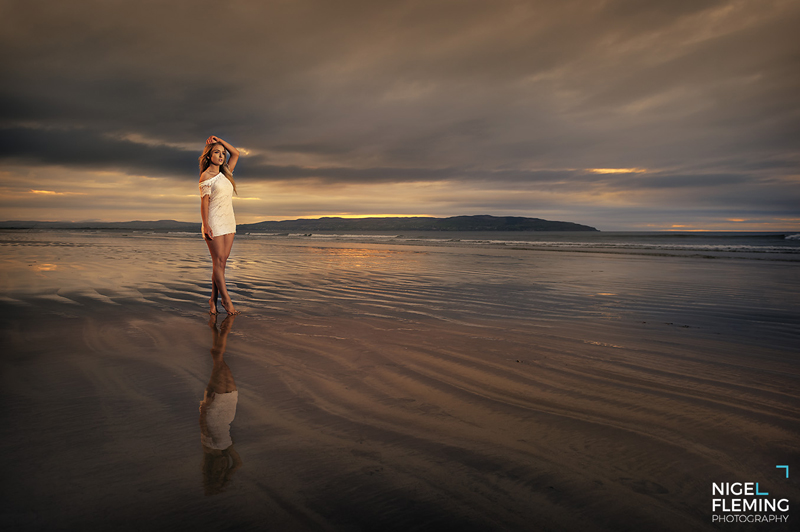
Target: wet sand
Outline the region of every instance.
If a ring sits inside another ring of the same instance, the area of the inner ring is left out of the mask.
[[[234,447],[225,455],[201,446],[200,402],[216,371],[212,356],[225,316],[210,320],[203,310],[208,272],[200,242],[154,237],[58,236],[17,237],[2,247],[2,449],[4,482],[0,523],[22,530],[176,530],[792,530],[793,525],[711,524],[711,482],[759,481],[764,489],[797,504],[800,486],[774,465],[798,463],[800,421],[796,266],[781,264],[535,252],[440,250],[389,246],[275,245],[238,241],[229,274],[243,314],[225,322],[224,360],[239,392],[230,432]]]

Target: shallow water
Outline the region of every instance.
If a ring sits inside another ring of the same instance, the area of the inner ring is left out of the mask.
[[[789,232],[778,233],[726,232],[545,232],[507,231],[476,232],[464,231],[423,231],[400,234],[393,232],[362,232],[345,234],[330,231],[304,234],[274,233],[244,233],[239,237],[277,242],[295,241],[305,239],[319,242],[368,243],[380,242],[388,244],[446,247],[563,251],[594,253],[613,253],[759,260],[800,261],[800,235]]]
[[[798,337],[800,282],[797,265],[787,262],[541,251],[473,246],[441,246],[290,239],[238,238],[228,267],[232,293],[243,314],[227,322],[204,315],[211,266],[203,240],[181,235],[46,232],[2,234],[1,276],[3,415],[0,443],[6,475],[0,522],[21,529],[377,530],[711,530],[711,482],[754,481],[796,503],[800,490],[794,477],[784,480],[775,464],[797,464],[800,411]],[[220,374],[211,357],[224,334],[224,357],[240,395],[230,431],[234,444],[225,455],[202,448],[198,406],[205,390]],[[729,530],[762,530],[763,525],[724,525]]]
[[[229,288],[239,306],[250,314],[281,313],[292,315],[373,316],[395,318],[422,316],[455,321],[477,318],[534,318],[538,322],[587,319],[660,321],[738,336],[741,341],[791,348],[800,340],[800,268],[792,262],[712,259],[606,253],[553,253],[497,248],[412,246],[381,243],[349,243],[306,240],[271,240],[238,238],[228,265]],[[205,246],[195,235],[140,234],[121,236],[105,233],[6,233],[0,244],[4,250],[0,282],[0,296],[9,304],[27,305],[39,300],[64,303],[66,312],[71,305],[92,301],[113,305],[146,304],[165,311],[195,312],[210,290],[210,263]]]

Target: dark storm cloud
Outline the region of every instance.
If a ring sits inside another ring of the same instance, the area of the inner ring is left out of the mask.
[[[0,0],[4,15],[4,80],[0,95],[0,159],[181,178],[193,172],[204,137],[215,133],[252,153],[236,173],[264,182],[313,180],[326,183],[376,183],[440,181],[498,183],[512,190],[526,185],[575,190],[641,191],[670,190],[677,209],[681,190],[687,197],[712,190],[766,201],[769,194],[783,195],[789,184],[764,186],[766,177],[798,174],[797,146],[800,139],[800,44],[795,36],[800,6],[793,2],[708,0],[642,2],[633,0],[495,1],[337,1],[293,0],[260,2],[187,0],[120,2],[80,0],[61,2]],[[648,175],[598,175],[585,168],[650,168]]]
[[[151,145],[103,136],[91,131],[80,129],[38,129],[17,127],[0,129],[0,158],[6,159],[12,162],[28,162],[66,166],[80,168],[105,169],[109,168],[120,169],[129,173],[184,174],[193,165],[197,165],[198,154],[159,145]]]
[[[167,146],[146,144],[104,135],[85,129],[45,129],[16,127],[0,129],[0,158],[18,163],[22,162],[96,169],[114,168],[132,174],[149,173],[155,175],[184,179],[197,164],[198,152]],[[251,181],[280,181],[298,179],[312,179],[318,182],[363,183],[457,180],[478,180],[494,178],[504,181],[545,182],[564,180],[579,175],[574,171],[489,171],[460,168],[369,167],[361,168],[337,167],[305,167],[293,165],[271,165],[261,156],[253,156],[241,172]]]

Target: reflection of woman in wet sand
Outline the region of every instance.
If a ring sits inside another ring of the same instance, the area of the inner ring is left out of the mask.
[[[239,157],[239,151],[224,140],[214,136],[207,139],[205,148],[199,160],[200,165],[200,177],[202,232],[211,254],[213,266],[212,277],[212,294],[209,300],[210,313],[216,314],[218,295],[222,300],[222,305],[228,314],[237,314],[225,285],[225,268],[235,237],[236,225],[232,203],[232,196],[237,190],[232,175]],[[230,157],[226,164],[226,155],[229,151]]]
[[[200,414],[201,442],[204,450],[203,471],[203,479],[206,496],[222,492],[235,471],[241,467],[242,461],[234,448],[230,433],[230,423],[234,420],[238,398],[238,392],[231,372],[223,357],[226,347],[227,337],[233,325],[234,316],[230,315],[222,323],[217,330],[215,315],[210,318],[209,325],[215,333],[211,352],[213,359],[212,374],[200,405]]]

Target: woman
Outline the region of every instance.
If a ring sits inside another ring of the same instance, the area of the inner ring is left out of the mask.
[[[211,314],[217,314],[217,298],[221,297],[223,307],[228,314],[237,314],[227,290],[225,282],[225,268],[234,240],[236,226],[232,204],[232,196],[236,189],[232,174],[239,157],[239,151],[227,142],[215,136],[207,138],[205,149],[199,159],[201,202],[202,233],[210,251],[213,265],[212,278],[212,294],[209,302]],[[226,165],[226,151],[231,153]]]

